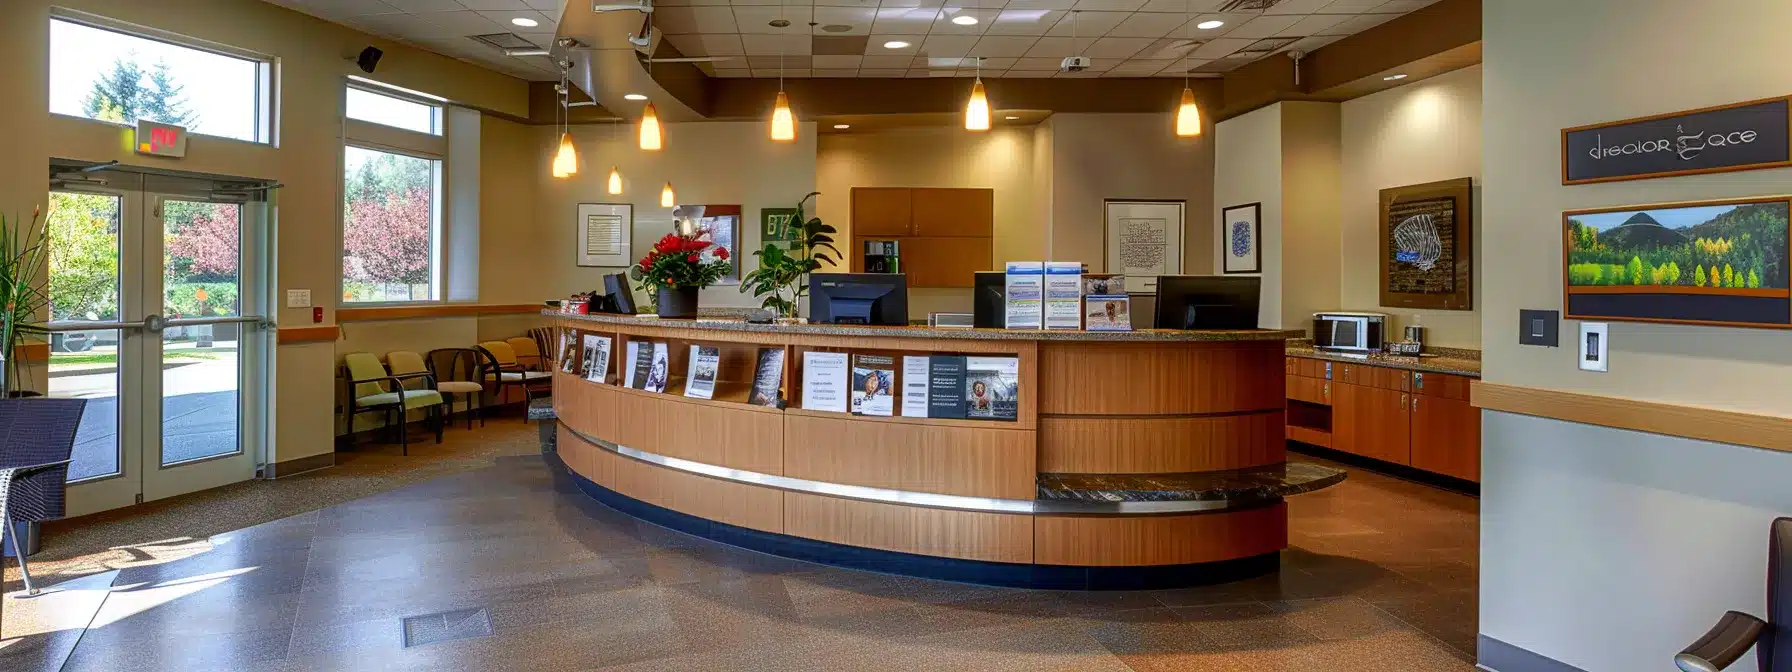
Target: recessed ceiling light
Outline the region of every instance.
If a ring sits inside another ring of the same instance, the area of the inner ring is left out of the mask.
[[[974,25],[978,23],[978,19],[976,17],[968,15],[960,15],[952,19],[952,23],[959,25],[966,26]]]
[[[630,94],[625,94],[624,99],[632,101],[640,101],[648,99],[646,95],[635,93],[628,93]]]
[[[537,21],[533,19],[523,17],[511,18],[511,24],[522,27],[535,27],[539,25]]]
[[[845,130],[850,128],[850,124],[834,124],[831,128],[838,130]]]
[[[1196,27],[1202,30],[1211,30],[1223,26],[1225,22],[1218,20],[1209,20],[1198,23]]]
[[[1390,75],[1383,78],[1384,81],[1394,81],[1406,78],[1409,75],[1402,73],[1398,73],[1396,74]]]
[[[1005,116],[1006,121],[1007,120],[1017,120],[1021,117],[1015,116]]]
[[[883,47],[887,49],[903,49],[911,46],[909,42],[897,40],[884,42]]]

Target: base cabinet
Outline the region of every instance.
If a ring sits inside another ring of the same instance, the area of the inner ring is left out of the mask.
[[[1344,364],[1325,368],[1312,366],[1312,359],[1288,364],[1288,398],[1324,415],[1328,406],[1330,449],[1476,482],[1480,481],[1480,413],[1468,401],[1468,377],[1430,373],[1411,373],[1401,370],[1353,364]],[[1315,376],[1322,371],[1335,372],[1330,379]]]
[[[1414,396],[1411,427],[1411,466],[1417,468],[1466,480],[1478,482],[1480,471],[1480,412],[1466,401],[1446,398]]]

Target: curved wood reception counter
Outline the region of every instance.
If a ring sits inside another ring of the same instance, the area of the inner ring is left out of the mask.
[[[559,455],[584,490],[610,505],[670,527],[768,552],[842,565],[986,583],[1073,588],[1133,587],[1224,580],[1271,570],[1288,537],[1283,496],[1336,484],[1344,473],[1323,467],[1285,464],[1283,342],[1299,332],[1225,331],[1054,332],[819,325],[758,325],[745,322],[551,314],[575,345],[553,381]],[[918,356],[1005,362],[1016,385],[1001,414],[1013,419],[908,416],[903,401],[907,358]],[[892,416],[803,409],[804,361],[809,353],[846,353],[884,364],[895,396]],[[648,353],[664,345],[664,391],[628,387],[630,343]],[[751,404],[753,383],[767,351],[781,351],[781,362],[759,376],[778,388],[773,405]],[[609,340],[603,376],[586,379],[586,335]],[[685,395],[693,360],[701,360],[693,390],[714,389],[709,399]]]

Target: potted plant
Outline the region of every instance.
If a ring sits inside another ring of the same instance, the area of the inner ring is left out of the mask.
[[[798,319],[801,302],[807,292],[807,275],[821,267],[823,263],[837,263],[836,259],[825,254],[823,248],[838,256],[842,254],[832,244],[836,229],[817,218],[804,219],[805,205],[820,192],[811,192],[798,202],[790,225],[796,237],[790,241],[767,241],[754,255],[759,258],[759,267],[742,277],[741,292],[751,291],[762,300],[762,307],[792,321]]]
[[[35,208],[29,221],[17,216],[10,218],[0,214],[0,361],[0,398],[26,396],[23,361],[18,355],[18,349],[26,334],[42,335],[48,333],[37,319],[48,303],[47,289],[42,282],[48,264],[47,223],[40,226],[41,210]]]
[[[709,239],[707,230],[671,232],[658,241],[651,250],[630,269],[630,276],[639,283],[638,287],[656,297],[656,312],[662,318],[693,318],[697,316],[699,289],[713,284],[732,270],[727,249],[716,246]]]

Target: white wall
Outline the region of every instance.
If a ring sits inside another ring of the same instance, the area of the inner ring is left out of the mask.
[[[1430,345],[1478,349],[1482,340],[1480,311],[1444,311],[1380,307],[1379,191],[1387,188],[1469,177],[1481,183],[1481,67],[1477,65],[1342,103],[1342,167],[1339,308],[1391,313],[1398,327],[1416,323],[1426,326]],[[1481,198],[1474,198],[1474,259],[1480,259]],[[1474,305],[1480,307],[1482,267],[1474,264]]]
[[[1215,153],[1212,224],[1212,268],[1221,269],[1221,255],[1219,211],[1226,207],[1256,202],[1262,204],[1261,217],[1262,280],[1259,325],[1266,328],[1282,328],[1282,316],[1282,104],[1276,104],[1220,122],[1214,129]]]
[[[1183,138],[1174,136],[1174,114],[1055,114],[1049,119],[1050,168],[1036,168],[1050,184],[1050,260],[1084,262],[1097,272],[1106,270],[1104,251],[1106,226],[1105,200],[1173,200],[1185,202],[1183,274],[1210,273],[1213,207],[1214,133],[1210,126],[1202,136]]]
[[[1491,382],[1792,416],[1792,397],[1783,391],[1792,366],[1792,332],[1613,322],[1610,335],[1611,374],[1577,371],[1573,348],[1543,349],[1516,345],[1515,319],[1518,308],[1561,308],[1561,211],[1575,208],[1786,193],[1792,170],[1782,169],[1567,187],[1560,185],[1560,128],[1780,95],[1792,90],[1792,71],[1784,68],[1783,27],[1792,21],[1792,6],[1778,0],[1733,0],[1696,11],[1667,0],[1503,0],[1484,4],[1483,340],[1485,379]],[[1480,627],[1482,634],[1591,671],[1671,669],[1671,657],[1729,608],[1762,613],[1766,528],[1773,515],[1792,512],[1792,454],[1673,439],[1489,412],[1484,419]],[[1566,322],[1562,333],[1576,334],[1577,323]],[[1731,669],[1753,669],[1747,659]]]

